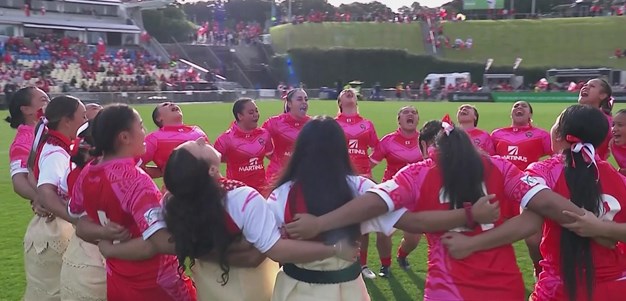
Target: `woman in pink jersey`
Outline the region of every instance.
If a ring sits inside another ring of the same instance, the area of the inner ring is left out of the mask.
[[[417,109],[412,106],[407,106],[400,109],[397,116],[397,120],[399,126],[397,130],[383,137],[370,156],[370,160],[373,166],[377,165],[384,159],[388,162],[382,180],[383,182],[389,180],[402,168],[408,164],[422,161],[423,157],[420,151],[419,138],[419,133],[416,128],[419,122],[419,115]],[[378,232],[377,237],[377,246],[381,262],[381,270],[379,275],[386,276],[389,274],[389,267],[391,263],[391,247],[392,249],[391,237]],[[404,269],[409,269],[409,264],[406,258],[410,252],[416,248],[419,242],[420,234],[416,234],[405,232],[401,244],[398,248],[397,255],[398,264]]]
[[[352,89],[346,89],[341,91],[337,99],[338,103],[339,113],[335,119],[344,131],[348,147],[350,159],[358,175],[372,179],[372,166],[368,154],[368,149],[373,149],[378,145],[379,141],[373,123],[359,115],[356,92]],[[379,274],[382,277],[386,277],[389,271],[391,261],[390,257],[391,243],[390,239],[384,238],[376,243],[380,251],[383,250],[383,254],[379,254],[381,261],[381,270]],[[363,276],[370,279],[376,278],[376,274],[367,266],[367,260],[369,240],[369,235],[367,234],[361,238],[361,250],[360,259]]]
[[[34,127],[43,113],[43,109],[50,101],[49,97],[41,90],[35,87],[27,87],[19,90],[12,96],[9,107],[10,116],[5,119],[13,129],[18,130],[9,150],[10,172],[13,187],[15,192],[21,197],[30,201],[34,211],[37,215],[46,217],[49,213],[37,203],[33,203],[36,199],[36,187],[29,179],[29,173],[27,165],[28,158],[34,139]]]
[[[543,271],[540,275],[530,299],[537,301],[566,301],[617,300],[626,294],[626,281],[623,274],[626,269],[626,258],[621,249],[615,247],[615,241],[626,241],[625,230],[626,215],[622,209],[626,204],[626,184],[624,180],[609,163],[595,160],[595,147],[601,145],[605,138],[608,126],[602,113],[591,106],[574,105],[566,109],[558,118],[552,129],[552,143],[554,152],[560,154],[547,160],[531,164],[527,170],[529,175],[528,182],[543,183],[585,210],[584,215],[564,212],[575,219],[574,223],[561,226],[551,219],[544,220],[531,212],[526,212],[495,230],[470,238],[453,234],[447,243],[453,255],[462,258],[472,253],[496,247],[502,244],[509,244],[526,236],[541,228],[542,222],[544,235],[541,245]]]
[[[615,115],[612,121],[612,127],[611,129],[612,139],[610,143],[610,151],[615,159],[619,167],[618,171],[622,174],[626,176],[626,109],[620,109]]]
[[[146,152],[141,156],[142,168],[153,178],[157,178],[161,177],[168,158],[172,150],[179,145],[187,141],[194,141],[200,138],[205,138],[208,144],[209,142],[208,137],[200,127],[187,125],[183,124],[183,114],[181,108],[173,102],[165,102],[158,105],[154,110],[152,114],[153,123],[159,128],[157,130],[147,135],[145,139],[146,147]],[[157,166],[145,166],[152,162]]]
[[[144,141],[145,135],[141,118],[137,112],[126,105],[114,104],[106,107],[98,114],[93,122],[92,134],[95,142],[94,155],[103,157],[85,166],[75,182],[68,212],[75,216],[80,216],[77,228],[77,234],[86,241],[93,242],[100,240],[117,240],[107,234],[118,228],[128,229],[132,238],[141,237],[146,240],[154,240],[160,237],[169,237],[161,216],[160,192],[149,176],[135,164],[134,158],[143,154],[145,150]],[[137,262],[123,260],[107,259],[107,271],[106,294],[108,300],[132,301],[130,300],[185,301],[196,300],[195,290],[190,279],[178,271],[175,256],[157,255],[143,261]]]
[[[597,78],[588,81],[582,88],[579,93],[578,103],[581,104],[590,105],[599,109],[605,114],[609,127],[612,123],[612,116],[611,114],[613,106],[612,89],[610,84],[605,79]],[[611,138],[611,133],[609,132],[605,140],[597,149],[597,153],[602,160],[607,160],[610,154],[609,145]]]
[[[314,261],[336,256],[352,262],[356,259],[357,250],[341,241],[333,246],[320,243],[281,239],[279,229],[266,201],[257,191],[241,182],[223,178],[219,171],[220,158],[218,152],[200,138],[197,142],[187,142],[173,151],[168,163],[164,179],[170,193],[165,200],[165,221],[173,239],[166,238],[153,244],[140,238],[117,244],[101,241],[100,246],[107,258],[124,258],[130,260],[141,260],[151,257],[157,252],[177,254],[180,270],[186,269],[188,259],[200,300],[270,301],[279,265],[265,256],[283,263]],[[254,245],[260,253],[260,261],[251,267],[241,267],[241,263],[233,262],[231,247],[239,244],[242,239]]]
[[[552,154],[549,133],[542,129],[532,126],[532,118],[533,110],[531,104],[525,101],[519,101],[513,104],[511,113],[512,125],[508,127],[494,130],[491,135],[495,145],[495,150],[496,154],[508,160],[517,166],[520,170],[524,170],[530,163],[537,162],[541,157]],[[535,267],[535,274],[538,275],[542,269],[539,263],[541,256],[539,249],[539,245],[541,240],[541,231],[526,239],[528,250]]]
[[[50,101],[49,97],[40,89],[33,87],[27,87],[19,90],[12,96],[9,107],[10,116],[5,119],[12,127],[18,130],[9,150],[10,168],[11,177],[14,190],[20,197],[30,200],[35,215],[31,220],[27,228],[24,239],[24,265],[26,277],[26,291],[23,297],[24,300],[59,300],[59,276],[61,265],[61,258],[67,244],[67,239],[62,232],[58,231],[57,221],[50,217],[50,212],[43,207],[37,200],[37,186],[32,174],[28,168],[28,159],[33,143],[35,126],[43,113],[43,109]],[[54,248],[49,248],[48,242],[55,243]],[[40,253],[35,250],[35,244],[39,249]]]
[[[447,117],[442,124],[442,130],[436,140],[437,149],[434,158],[409,165],[396,174],[392,180],[378,185],[365,194],[334,211],[318,217],[307,215],[297,215],[293,223],[286,225],[287,232],[295,238],[308,238],[324,231],[377,216],[388,210],[402,212],[399,217],[396,212],[376,218],[368,230],[387,231],[393,227],[405,230],[426,232],[429,243],[429,269],[426,281],[424,300],[435,301],[464,300],[468,301],[489,300],[524,300],[525,292],[523,281],[517,265],[514,251],[511,245],[474,255],[463,261],[456,261],[448,255],[443,246],[444,231],[451,229],[476,235],[498,226],[508,219],[517,215],[520,204],[527,204],[530,208],[548,215],[561,222],[571,221],[561,212],[566,209],[582,215],[582,210],[551,191],[545,185],[527,181],[523,173],[511,163],[501,158],[480,154],[464,130],[455,128]],[[478,224],[474,221],[475,206],[495,197],[500,203],[500,216],[493,222]]]
[[[292,149],[298,134],[304,125],[310,118],[307,114],[308,108],[308,97],[306,92],[302,89],[298,88],[288,92],[285,98],[285,102],[284,113],[276,116],[271,117],[261,126],[268,131],[271,137],[274,148],[274,152],[270,156],[270,161],[267,169],[266,178],[268,183],[272,183],[281,171],[285,163],[291,155]]]
[[[265,177],[265,171],[264,158],[270,156],[274,150],[271,138],[269,133],[266,129],[258,127],[259,113],[258,109],[254,101],[249,98],[243,98],[236,100],[233,106],[233,113],[235,120],[229,129],[218,137],[215,143],[215,147],[222,155],[221,160],[226,163],[226,174],[227,178],[240,181],[253,188],[265,195],[267,183]]]
[[[460,106],[457,112],[457,120],[459,124],[466,132],[470,137],[474,143],[478,147],[482,150],[489,155],[495,155],[495,149],[493,141],[489,133],[481,129],[477,128],[478,123],[479,119],[479,114],[478,109],[474,106],[469,104],[465,104]]]

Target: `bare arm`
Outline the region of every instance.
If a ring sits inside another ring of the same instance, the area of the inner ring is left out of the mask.
[[[76,235],[80,238],[92,244],[98,244],[98,241],[103,240],[117,240],[124,241],[130,238],[130,233],[124,228],[116,223],[110,222],[105,226],[95,223],[92,219],[87,216],[80,217],[76,224]]]
[[[14,192],[18,194],[21,197],[28,200],[35,200],[37,196],[37,192],[36,190],[29,180],[28,173],[19,173],[12,176],[12,181]]]
[[[335,246],[324,245],[324,244],[317,242],[280,239],[276,244],[265,253],[268,257],[277,262],[290,263],[303,263],[325,259],[330,257],[337,256],[347,260],[356,258],[357,252],[357,248],[349,246],[343,242],[339,243]],[[352,254],[352,255],[348,256],[345,254]]]
[[[578,207],[574,204],[560,195],[548,189],[543,189],[537,193],[531,198],[526,207],[534,212],[547,218],[549,218],[562,225],[567,223],[571,223],[575,221],[573,217],[563,214],[563,211],[568,211],[580,215],[584,215],[584,210]]]
[[[155,166],[144,166],[146,165],[142,166],[142,167],[147,174],[152,178],[161,178],[163,175],[162,170]]]
[[[454,210],[434,211],[410,212],[405,213],[395,225],[396,228],[402,230],[413,233],[423,233],[447,231],[454,228],[466,225],[467,221],[464,209],[458,209]]]
[[[37,201],[41,204],[51,213],[55,216],[63,219],[73,224],[76,224],[77,220],[69,215],[66,202],[59,197],[57,193],[57,187],[51,184],[43,184],[37,188]]]
[[[442,237],[442,241],[448,250],[449,254],[454,258],[458,259],[462,259],[476,252],[487,250],[506,245],[512,244],[512,243],[523,239],[541,230],[543,222],[543,218],[535,213],[527,210],[521,214],[507,221],[501,225],[475,236],[470,237],[457,232],[449,232]]]

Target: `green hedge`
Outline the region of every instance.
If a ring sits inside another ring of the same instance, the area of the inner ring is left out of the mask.
[[[394,87],[398,82],[421,81],[430,73],[470,72],[473,82],[482,83],[485,64],[443,61],[427,55],[412,55],[403,50],[365,49],[357,49],[339,48],[327,50],[312,48],[306,49],[290,49],[287,55],[279,55],[272,58],[271,67],[275,78],[288,82],[303,82],[309,87],[334,86],[335,81],[340,80],[344,83],[354,80],[359,80],[365,82],[365,86],[369,87],[379,81],[383,87]],[[544,76],[547,68],[518,69],[517,74],[525,76],[525,83],[535,82]],[[491,69],[489,73],[512,73],[512,67],[507,68],[496,67]],[[290,79],[287,61],[288,55],[291,59],[293,74]]]

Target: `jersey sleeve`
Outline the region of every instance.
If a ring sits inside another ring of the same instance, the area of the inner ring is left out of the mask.
[[[48,153],[43,154],[39,162],[39,169],[40,171],[37,183],[37,188],[45,184],[50,184],[58,187],[63,179],[66,177],[69,171],[70,163],[70,159],[68,154],[61,150],[55,150]]]
[[[82,186],[84,177],[79,175],[71,190],[72,192],[70,196],[70,199],[68,203],[68,213],[71,217],[75,218],[79,218],[86,215],[86,212],[84,206],[84,196]]]
[[[236,210],[229,212],[234,221],[241,227],[245,239],[256,247],[261,253],[265,253],[275,245],[280,238],[280,233],[278,229],[274,215],[266,201],[257,191],[250,187],[242,187],[229,192],[228,201],[236,202]]]
[[[495,155],[495,146],[493,138],[489,134],[485,132],[485,139],[484,148],[487,153],[491,156]]]
[[[542,143],[544,150],[544,155],[551,155],[553,154],[552,150],[551,141],[551,137],[549,133],[545,132],[542,138]]]
[[[370,121],[370,128],[369,135],[370,133],[369,142],[369,147],[373,149],[379,144],[379,139],[373,123]]]
[[[155,135],[154,134],[150,134],[145,137],[145,139],[146,151],[142,157],[141,156],[141,161],[143,165],[147,165],[149,163],[153,161],[155,153],[156,153],[157,145],[157,140]]]
[[[273,132],[273,117],[270,117],[269,119],[265,121],[262,125],[262,128],[266,129],[270,134],[271,136]]]
[[[28,173],[27,162],[28,164],[28,158],[30,154],[30,149],[26,145],[18,144],[12,144],[9,151],[10,169],[10,176],[12,177],[17,174],[22,173]]]
[[[215,142],[214,147],[221,155],[221,162],[226,162],[227,159],[228,141],[229,140],[226,133],[223,133],[217,138]]]
[[[530,200],[540,191],[545,189],[549,189],[546,185],[537,181],[517,168],[513,163],[501,158],[491,157],[493,162],[499,169],[503,178],[504,193],[507,199],[514,202],[524,208],[525,208]]]
[[[420,194],[420,188],[428,171],[428,167],[420,162],[421,163],[410,164],[399,171],[392,179],[377,185],[369,190],[367,191],[376,194],[384,200],[387,205],[390,212],[400,208],[406,208],[410,210],[414,209],[419,198]]]
[[[379,164],[386,157],[387,153],[387,149],[386,145],[387,143],[387,139],[383,138],[374,148],[373,152],[370,155],[370,161],[374,163],[375,164]]]
[[[137,180],[133,188],[129,190],[122,205],[127,212],[131,214],[144,240],[148,239],[159,230],[166,228],[163,216],[162,207],[160,202],[161,198],[161,194],[156,186],[149,177],[148,175],[142,174]]]
[[[264,144],[265,156],[270,156],[274,151],[274,145],[270,135],[269,134],[269,132],[267,132],[268,134],[265,136],[268,138],[264,138]]]
[[[204,140],[205,140],[207,144],[211,144],[211,142],[207,135],[206,134],[200,127],[196,127],[196,130],[200,133],[202,138],[204,138]]]
[[[354,195],[357,196],[363,195],[365,193],[376,185],[373,181],[365,177],[361,176],[349,176],[348,179],[350,185],[352,189]]]

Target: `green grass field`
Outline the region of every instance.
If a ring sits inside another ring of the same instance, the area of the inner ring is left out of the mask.
[[[494,66],[512,66],[517,57],[523,58],[522,67],[595,67],[604,66],[626,70],[626,59],[610,58],[618,48],[623,50],[626,46],[626,17],[603,17],[601,18],[565,18],[534,20],[513,20],[448,22],[444,24],[444,33],[453,43],[456,38],[473,38],[473,49],[466,50],[443,49],[443,60],[484,63],[488,58],[494,58]],[[336,47],[344,47],[362,49],[370,48],[403,49],[412,54],[425,54],[424,44],[419,24],[363,23],[329,23],[318,24],[283,25],[271,28],[272,44],[277,53],[284,53],[289,48],[307,48],[314,47],[325,49]],[[288,35],[291,40],[288,47],[287,39]]]
[[[307,48],[314,48],[327,49],[339,47],[352,48],[368,48],[403,49],[412,54],[425,54],[421,31],[419,23],[407,24],[377,23],[325,23],[319,24],[305,23],[294,26],[290,25],[282,25],[271,28],[272,45],[277,53],[284,53],[290,48]]]
[[[23,271],[22,240],[25,229],[32,215],[28,203],[16,197],[11,186],[8,169],[8,149],[15,133],[6,124],[0,129],[0,148],[4,164],[0,164],[0,181],[0,227],[4,232],[0,237],[0,266],[3,270],[0,274],[0,300],[6,301],[20,300],[24,289],[25,281]],[[421,300],[426,270],[427,249],[424,241],[409,258],[413,268],[407,272],[399,270],[394,260],[392,267],[392,277],[385,279],[366,280],[372,300]],[[213,141],[222,131],[226,130],[232,120],[231,103],[215,103],[213,104],[191,104],[182,106],[187,123],[200,125]],[[374,121],[379,137],[396,129],[396,113],[399,108],[410,103],[398,102],[362,102],[360,106],[361,115]],[[489,130],[510,124],[510,104],[478,104],[481,117],[479,127]],[[419,109],[422,124],[429,119],[439,119],[446,113],[455,114],[458,104],[443,103],[418,102],[413,104]],[[534,104],[534,120],[537,127],[550,128],[558,114],[568,104]],[[525,245],[518,243],[516,247],[519,265],[522,270],[528,291],[533,288],[532,266],[528,258]],[[311,100],[309,114],[314,115],[324,114],[335,115],[337,111],[335,102],[329,101]],[[259,101],[258,105],[261,112],[261,121],[282,111],[282,103],[274,101]],[[377,272],[380,267],[374,241],[375,236],[371,235],[369,262],[370,267]],[[153,105],[136,106],[143,117],[148,130],[154,130],[150,115]],[[384,163],[374,169],[374,177],[380,180],[384,167]],[[397,247],[400,236],[394,235],[394,251]],[[7,115],[5,110],[0,115]]]
[[[465,40],[471,37],[473,41],[473,48],[466,50],[445,49],[443,59],[457,61],[471,61],[483,63],[489,58],[494,58],[494,66],[512,66],[516,58],[520,57],[524,59],[522,66],[529,67],[549,66],[558,67],[607,66],[626,69],[626,60],[610,58],[614,53],[615,49],[624,49],[626,36],[626,18],[620,17],[604,17],[602,18],[574,18],[531,20],[505,20],[493,21],[449,22],[444,24],[444,34],[453,42],[457,37]]]

